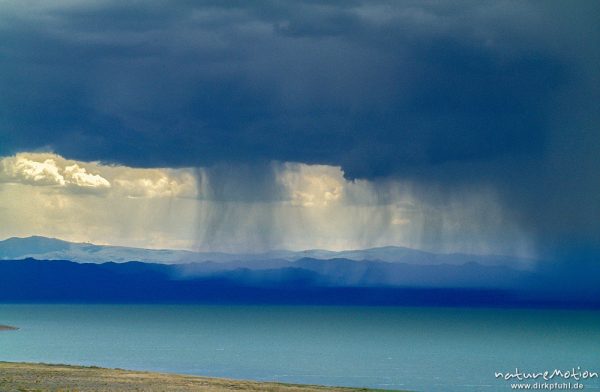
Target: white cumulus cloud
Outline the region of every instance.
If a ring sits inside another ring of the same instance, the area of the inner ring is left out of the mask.
[[[115,179],[115,183],[118,187],[120,192],[129,197],[140,198],[180,197],[195,197],[197,193],[196,190],[196,180],[190,173],[184,173],[177,175],[169,175],[166,170],[146,170],[146,172],[142,173],[143,177],[126,176]]]
[[[49,153],[20,153],[13,156],[0,158],[0,182],[52,187],[58,191],[66,193],[73,192],[83,192],[104,193],[112,197],[147,198],[171,198],[175,197],[192,198],[197,196],[198,192],[196,179],[190,169],[172,169],[166,168],[146,169],[115,165],[107,165],[96,162],[85,162],[66,159],[60,155]]]
[[[53,185],[64,186],[66,182],[64,177],[61,173],[61,169],[57,165],[55,159],[46,159],[42,161],[35,161],[22,156],[18,156],[2,159],[1,164],[2,170],[1,177],[8,181],[22,182],[27,184],[38,185]]]
[[[33,154],[22,153],[13,156],[0,159],[0,181],[26,184],[30,185],[43,186],[68,187],[76,189],[81,188],[89,190],[110,188],[111,184],[107,179],[98,174],[88,172],[86,168],[82,167],[55,154]]]
[[[75,185],[79,187],[94,188],[110,188],[111,186],[110,182],[101,176],[97,174],[92,174],[87,172],[86,169],[81,167],[77,164],[73,164],[65,167],[64,171],[65,177],[69,184]]]

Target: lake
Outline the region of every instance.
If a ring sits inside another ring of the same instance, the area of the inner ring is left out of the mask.
[[[18,326],[19,331],[0,331],[0,360],[93,365],[106,367],[181,373],[241,379],[427,391],[509,391],[511,382],[495,378],[495,372],[536,372],[577,369],[600,372],[600,312],[585,311],[425,308],[361,307],[151,305],[40,305],[0,304],[0,324]],[[600,389],[599,378],[580,380],[587,390]],[[551,382],[566,381],[555,377]]]

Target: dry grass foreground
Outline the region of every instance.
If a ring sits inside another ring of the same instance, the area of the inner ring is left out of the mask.
[[[146,392],[181,391],[225,391],[296,392],[305,391],[336,392],[375,391],[371,389],[363,389],[336,387],[328,387],[262,382],[242,381],[182,375],[157,373],[104,368],[60,365],[0,362],[0,391],[5,392],[92,392],[119,392],[142,391]]]

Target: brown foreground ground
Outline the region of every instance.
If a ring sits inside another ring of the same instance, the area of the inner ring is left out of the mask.
[[[146,392],[181,391],[216,391],[297,392],[303,391],[318,392],[342,392],[375,391],[371,389],[364,389],[287,384],[244,381],[181,375],[89,367],[60,365],[0,362],[0,391],[5,392],[92,392],[119,392],[142,391]]]

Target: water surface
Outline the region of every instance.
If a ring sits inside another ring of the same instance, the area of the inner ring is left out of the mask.
[[[18,331],[0,332],[0,360],[77,364],[182,373],[231,378],[428,391],[510,391],[510,383],[493,377],[496,371],[512,371],[516,368],[531,371],[578,368],[600,371],[600,313],[583,311],[365,307],[232,306],[160,305],[0,305],[0,323],[20,327]],[[600,382],[596,379],[583,381],[587,390],[600,389]]]

